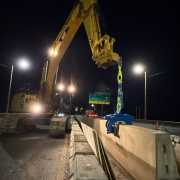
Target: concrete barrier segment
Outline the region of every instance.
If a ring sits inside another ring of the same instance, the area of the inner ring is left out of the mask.
[[[72,128],[70,140],[70,157],[69,161],[70,167],[70,180],[108,180],[108,179],[102,168],[99,164],[95,155],[87,140],[82,132],[82,131],[76,122],[73,122],[72,124]]]
[[[93,132],[96,131],[100,138],[105,148],[118,163],[129,173],[136,179],[141,180],[153,180],[180,179],[180,177],[177,168],[175,153],[170,139],[170,135],[168,133],[164,132],[136,126],[130,125],[119,125],[118,137],[111,134],[106,134],[106,125],[105,127],[106,121],[103,119],[91,119],[89,123],[85,123],[87,119],[81,123],[83,128],[83,132],[95,154],[98,155],[96,149],[95,141],[93,139]],[[93,126],[89,126],[90,123]]]

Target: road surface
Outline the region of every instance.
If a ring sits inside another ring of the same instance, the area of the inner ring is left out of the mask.
[[[68,153],[69,147],[69,136],[67,135],[65,139],[56,139],[48,137],[48,134],[44,132],[35,132],[31,133],[22,135],[16,135],[6,136],[0,137],[0,180],[63,180],[68,179],[68,174],[69,168],[68,170],[69,151]]]

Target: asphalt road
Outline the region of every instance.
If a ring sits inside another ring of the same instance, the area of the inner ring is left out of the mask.
[[[69,136],[67,135],[65,139],[56,139],[48,137],[48,133],[43,132],[35,132],[31,133],[22,135],[18,135],[4,136],[0,138],[0,180],[63,180],[68,179],[68,175],[69,169],[68,165],[69,155],[68,148],[69,150]]]

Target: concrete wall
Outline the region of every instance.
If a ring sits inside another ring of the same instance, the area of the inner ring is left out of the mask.
[[[178,172],[176,163],[174,150],[172,146],[169,134],[163,132],[135,126],[131,125],[120,125],[118,133],[118,137],[111,134],[107,134],[105,125],[106,121],[101,119],[94,119],[89,120],[87,119],[82,121],[86,123],[82,123],[83,131],[88,140],[91,145],[92,149],[96,152],[95,147],[92,137],[92,133],[95,129],[102,141],[104,146],[109,153],[136,179],[141,180],[166,179],[180,179]]]
[[[32,117],[30,113],[0,113],[0,134],[3,133],[12,133],[16,132],[17,128],[23,128],[23,125],[28,125],[32,123],[32,121],[28,121],[28,118]],[[19,126],[21,127],[18,127]]]
[[[175,151],[177,163],[178,169],[180,173],[180,136],[177,136],[171,135],[171,138],[173,142],[173,144]]]
[[[70,145],[70,157],[69,161],[70,165],[70,180],[108,180],[108,179],[105,173],[99,163],[95,155],[82,131],[79,126],[76,122],[73,122],[72,127]]]

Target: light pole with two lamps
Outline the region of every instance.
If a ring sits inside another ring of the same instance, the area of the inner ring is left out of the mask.
[[[57,84],[57,90],[61,93],[65,91],[65,87],[64,83],[60,82],[62,83]],[[59,109],[60,107],[60,111],[62,111],[62,105],[63,101],[62,94],[60,94],[60,102],[59,107],[60,105]]]
[[[73,84],[69,84],[71,85],[67,86],[67,90],[70,95],[70,109],[72,109],[72,97],[76,90],[75,86]],[[65,83],[60,82],[62,83],[57,84],[57,90],[61,92],[65,91],[66,87],[64,84]]]
[[[72,110],[72,99],[74,92],[75,94],[76,89],[74,85],[72,84],[71,83],[68,87],[68,91],[70,95],[70,114]]]

